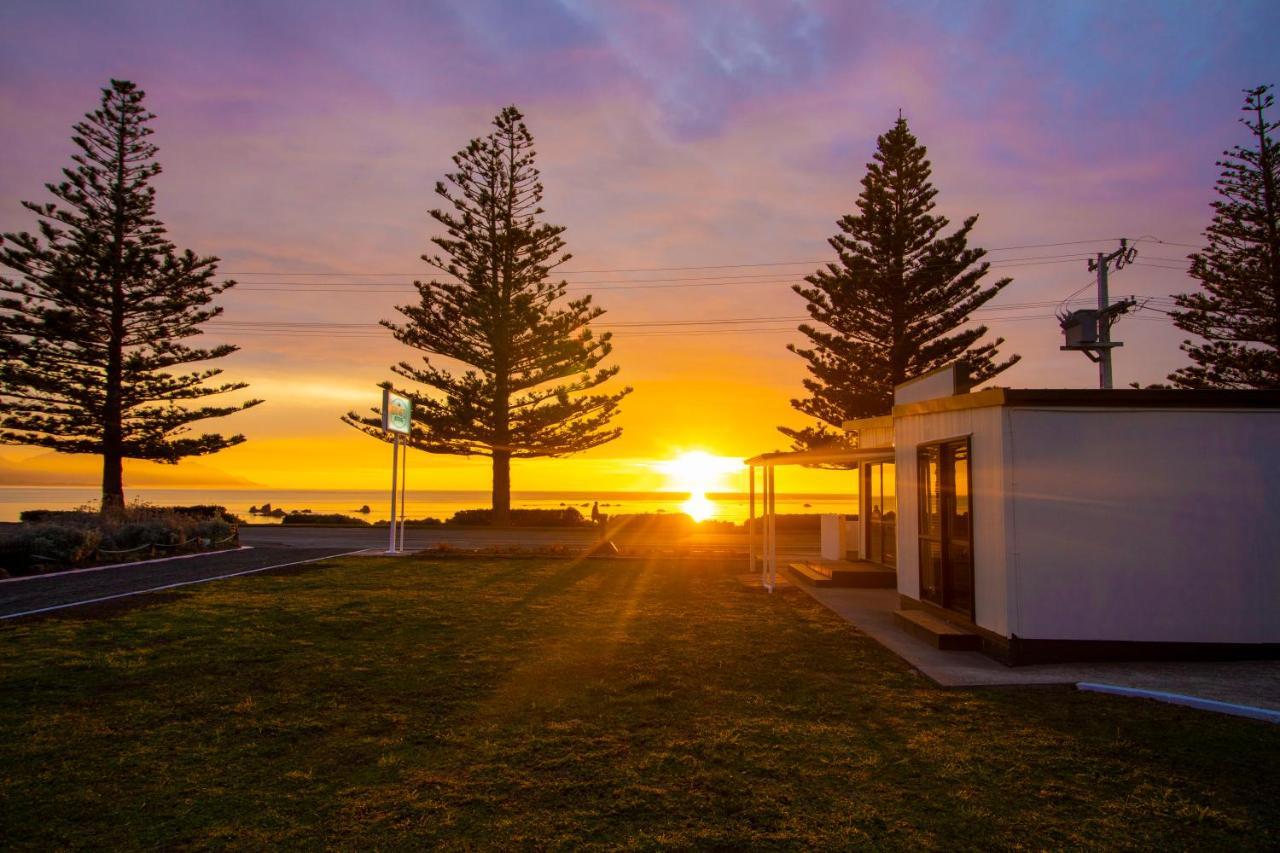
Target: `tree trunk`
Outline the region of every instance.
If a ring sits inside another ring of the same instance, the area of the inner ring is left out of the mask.
[[[495,526],[510,524],[510,451],[494,449],[492,459],[492,521]]]
[[[124,500],[122,474],[122,456],[118,449],[114,452],[104,448],[103,459],[102,494],[100,512],[105,515],[120,511],[124,506]]]
[[[103,490],[100,512],[106,514],[123,509],[122,459],[124,450],[122,386],[125,329],[124,325],[125,303],[122,267],[125,238],[125,165],[128,152],[126,142],[126,122],[122,114],[117,130],[116,147],[116,170],[113,187],[113,228],[109,275],[111,292],[111,303],[108,332],[108,359],[106,368],[105,409],[103,415]]]

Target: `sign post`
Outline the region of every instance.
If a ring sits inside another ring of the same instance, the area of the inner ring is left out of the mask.
[[[382,429],[393,434],[393,452],[391,498],[391,508],[389,520],[389,541],[388,554],[395,554],[399,552],[397,536],[397,478],[400,466],[399,452],[401,436],[410,435],[412,403],[409,399],[395,394],[388,389],[383,389],[382,410]],[[407,467],[407,445],[405,463]]]

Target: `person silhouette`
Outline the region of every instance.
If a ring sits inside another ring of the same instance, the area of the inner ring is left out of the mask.
[[[592,506],[591,515],[592,523],[597,525],[600,523],[601,515],[599,509],[598,501],[594,501]]]

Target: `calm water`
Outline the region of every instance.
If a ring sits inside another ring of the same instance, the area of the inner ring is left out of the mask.
[[[318,513],[358,514],[353,511],[367,504],[372,512],[359,516],[371,521],[384,520],[389,516],[389,490],[276,490],[264,488],[242,489],[155,489],[139,488],[126,490],[127,499],[158,505],[218,504],[248,520],[248,507],[268,503],[286,511],[308,509]],[[688,494],[647,492],[512,492],[512,507],[546,509],[573,506],[589,516],[592,501],[599,500],[602,512],[611,514],[630,513],[679,512]],[[30,487],[0,486],[0,521],[16,521],[22,509],[70,509],[95,504],[100,494],[95,489],[80,487]],[[460,509],[488,508],[491,495],[484,491],[409,491],[407,497],[409,518],[447,518]],[[856,513],[856,503],[852,495],[807,494],[777,495],[778,513]],[[707,495],[709,517],[737,522],[744,520],[749,512],[745,494]],[[757,495],[757,515],[761,510]]]

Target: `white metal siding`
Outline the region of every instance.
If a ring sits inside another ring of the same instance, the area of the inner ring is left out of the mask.
[[[859,431],[858,438],[859,447],[868,448],[875,448],[892,446],[894,439],[894,428],[890,426],[881,428],[865,428]]]
[[[1029,639],[1273,643],[1280,640],[1280,413],[1263,411],[1041,410],[1009,409],[1013,540],[1016,560],[1014,633]],[[984,468],[975,434],[975,472]],[[980,503],[975,509],[979,526],[989,511]],[[900,432],[901,456],[913,456]],[[977,564],[989,569],[999,564],[982,559]]]

